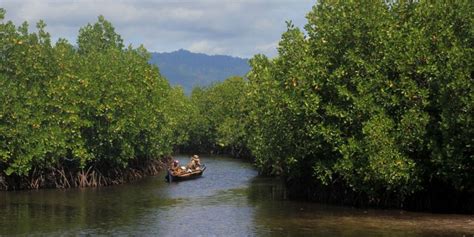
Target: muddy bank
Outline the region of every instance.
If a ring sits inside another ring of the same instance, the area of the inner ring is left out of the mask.
[[[8,176],[3,173],[5,172],[0,172],[0,191],[49,188],[57,188],[61,189],[81,187],[93,187],[106,186],[124,183],[136,180],[144,177],[157,175],[160,171],[167,167],[168,162],[173,158],[169,156],[161,158],[136,161],[130,162],[126,168],[114,167],[104,164],[92,164],[85,168],[81,169],[67,163],[44,169],[35,169],[25,176],[12,175]]]

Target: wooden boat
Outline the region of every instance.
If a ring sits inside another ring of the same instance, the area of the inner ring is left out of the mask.
[[[180,174],[173,174],[173,173],[169,168],[165,178],[167,182],[180,181],[193,179],[201,177],[206,167],[205,165],[202,165],[200,170],[196,170],[188,173],[189,172],[185,172]]]

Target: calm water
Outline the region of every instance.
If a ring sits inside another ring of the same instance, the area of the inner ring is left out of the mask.
[[[129,184],[93,189],[49,190],[10,192],[0,192],[0,235],[90,235],[191,236],[474,236],[474,216],[458,215],[439,215],[393,211],[369,210],[323,205],[312,203],[289,201],[284,199],[284,190],[278,180],[258,177],[251,164],[223,157],[217,158],[203,157],[202,161],[208,168],[201,179],[169,184],[164,182],[163,176],[151,177]],[[183,162],[187,162],[188,157],[177,157]]]

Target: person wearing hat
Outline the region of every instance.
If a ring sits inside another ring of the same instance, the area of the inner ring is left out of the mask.
[[[191,157],[191,161],[188,163],[187,168],[188,169],[195,170],[199,170],[201,166],[200,160],[198,155],[194,155]]]
[[[200,160],[198,155],[194,155],[193,158],[194,156],[194,163],[195,169],[200,169],[201,167],[201,165]]]

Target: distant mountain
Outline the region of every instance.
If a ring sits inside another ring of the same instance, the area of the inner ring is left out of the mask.
[[[206,86],[218,81],[222,81],[231,76],[244,76],[249,70],[248,59],[234,57],[222,55],[214,55],[212,56],[200,53],[194,53],[181,49],[180,50],[168,53],[152,53],[152,57],[150,63],[155,64],[159,67],[161,74],[167,78],[172,85],[181,85],[184,89],[186,93],[190,93],[194,86]]]

